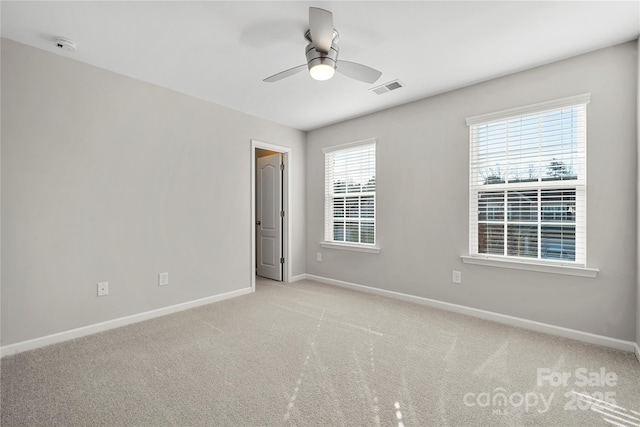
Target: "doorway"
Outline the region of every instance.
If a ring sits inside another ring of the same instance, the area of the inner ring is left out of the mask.
[[[291,163],[290,148],[254,140],[251,140],[251,284],[254,291],[256,275],[267,278],[287,282],[291,276],[291,270],[290,219],[291,205],[289,196]]]
[[[284,261],[283,242],[283,230],[284,210],[282,192],[283,194],[284,154],[257,148],[256,153],[256,219],[255,223],[256,253],[256,275],[261,277],[279,281],[283,281],[283,265]]]

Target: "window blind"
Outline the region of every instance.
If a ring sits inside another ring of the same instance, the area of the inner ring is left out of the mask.
[[[531,260],[568,263],[584,265],[586,261],[586,104],[589,98],[579,97],[567,101],[566,105],[559,106],[557,102],[534,106],[539,111],[527,111],[514,115],[512,110],[503,115],[493,114],[484,122],[481,117],[470,119],[470,227],[469,250],[472,255],[525,258]]]
[[[375,245],[376,165],[376,148],[375,141],[368,141],[356,143],[325,149],[325,241],[372,245]]]

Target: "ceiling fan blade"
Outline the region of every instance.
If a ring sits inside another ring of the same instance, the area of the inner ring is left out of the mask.
[[[290,76],[307,69],[307,64],[302,64],[304,65],[297,66],[287,70],[283,71],[264,79],[263,81],[266,82],[275,82]]]
[[[334,29],[333,24],[333,16],[331,12],[320,8],[310,7],[309,10],[309,23],[311,39],[317,51],[324,53],[328,53],[331,47],[333,39],[333,33]]]
[[[336,65],[336,71],[337,71],[349,77],[369,84],[373,83],[379,79],[382,74],[381,72],[377,70],[367,66],[357,63],[347,61],[339,60]]]

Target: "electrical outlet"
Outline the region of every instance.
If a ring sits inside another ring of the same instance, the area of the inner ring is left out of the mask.
[[[457,284],[461,284],[461,272],[459,271],[453,271],[452,281]]]
[[[317,256],[316,258],[317,262],[321,262],[322,260],[322,254],[321,252],[317,252]]]
[[[100,298],[100,296],[104,296],[108,294],[108,282],[101,282],[97,284],[97,294]]]
[[[164,286],[169,284],[169,279],[168,272],[162,272],[164,273],[159,273],[158,278],[158,285],[160,286]]]

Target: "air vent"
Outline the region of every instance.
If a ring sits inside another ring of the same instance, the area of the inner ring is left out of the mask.
[[[370,90],[379,95],[404,87],[404,84],[402,83],[398,80],[393,80],[395,81],[388,82],[384,84],[371,89]]]

